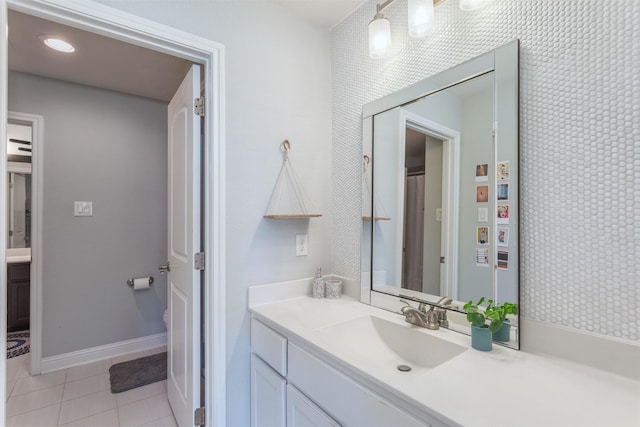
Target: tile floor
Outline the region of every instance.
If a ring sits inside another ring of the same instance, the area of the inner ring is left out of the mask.
[[[113,364],[165,351],[165,347],[52,372],[34,377],[29,375],[30,358],[29,354],[7,360],[7,427],[46,427],[50,426],[87,427],[121,427],[146,426],[163,427],[177,426],[167,399],[166,381],[159,382],[125,392],[116,394],[110,393],[109,367]]]

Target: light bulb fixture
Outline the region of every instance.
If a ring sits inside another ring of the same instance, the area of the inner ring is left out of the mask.
[[[391,32],[390,23],[379,10],[369,24],[369,53],[371,58],[379,58],[385,56],[391,45]]]
[[[434,5],[444,0],[408,0],[408,33],[410,37],[418,38],[426,36],[434,26],[435,18]],[[391,46],[391,30],[389,21],[382,15],[382,11],[396,0],[388,0],[383,3],[377,4],[375,17],[369,24],[369,53],[371,58],[379,58],[384,56]]]
[[[66,53],[71,53],[75,52],[75,47],[70,43],[58,37],[49,35],[42,34],[37,37],[44,43],[44,44],[50,48],[59,52]]]
[[[435,20],[435,12],[433,0],[408,0],[408,35],[411,37],[418,38],[426,36],[434,26]]]
[[[479,9],[484,7],[489,4],[492,0],[460,0],[459,5],[460,9],[464,11],[470,11]]]
[[[408,36],[415,38],[420,38],[425,36],[433,29],[435,22],[435,5],[436,5],[446,0],[407,0],[408,10],[407,18],[408,30]],[[381,58],[387,53],[391,46],[391,33],[390,22],[383,16],[382,11],[397,0],[388,0],[384,2],[376,5],[376,13],[373,19],[369,24],[368,28],[369,36],[369,54],[371,58]],[[459,0],[459,6],[461,10],[468,11],[479,9],[486,6],[494,0]]]

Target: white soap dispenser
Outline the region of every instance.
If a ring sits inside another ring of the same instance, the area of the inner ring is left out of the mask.
[[[325,295],[325,284],[322,278],[321,268],[318,266],[316,275],[313,280],[312,289],[312,294],[313,298],[323,298]]]

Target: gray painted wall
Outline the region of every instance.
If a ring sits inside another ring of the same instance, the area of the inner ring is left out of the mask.
[[[493,95],[492,88],[485,92],[477,93],[462,99],[461,104],[462,119],[461,126],[459,184],[459,204],[458,291],[457,299],[465,302],[472,299],[476,301],[481,297],[493,297],[494,265],[496,261],[494,254],[495,243],[493,237],[494,232],[495,192],[495,167],[492,131],[493,127]],[[476,266],[476,252],[478,248],[489,250],[489,264],[485,266]],[[477,185],[486,185],[489,189],[489,197],[487,202],[476,202],[476,189]],[[475,182],[477,164],[488,164],[487,177],[489,181]],[[488,245],[478,245],[477,227],[489,227]],[[489,221],[485,223],[478,222],[478,208],[487,208]],[[486,79],[493,79],[493,74],[479,78]]]
[[[163,332],[162,314],[166,306],[166,280],[157,274],[157,265],[166,260],[166,103],[19,73],[11,72],[9,76],[9,110],[42,115],[44,119],[43,258],[43,358]],[[127,278],[153,275],[156,281],[149,290],[134,292],[125,284]],[[93,201],[93,217],[73,217],[73,201]]]

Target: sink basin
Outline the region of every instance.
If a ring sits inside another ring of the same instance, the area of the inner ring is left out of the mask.
[[[364,316],[319,329],[318,333],[329,339],[346,352],[364,359],[395,368],[400,365],[406,365],[414,369],[431,369],[449,360],[465,351],[465,347],[449,342],[408,324],[399,324],[374,316]]]

